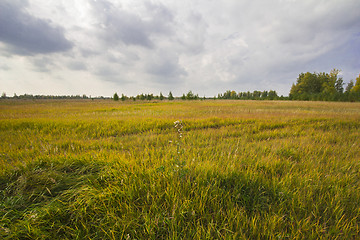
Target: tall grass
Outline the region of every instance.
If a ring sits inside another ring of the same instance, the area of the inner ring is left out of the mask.
[[[360,130],[360,105],[355,103],[224,101],[179,102],[119,102],[100,101],[0,101],[0,238],[9,239],[275,239],[360,239]],[[183,119],[180,139],[179,126],[175,129],[174,122]]]

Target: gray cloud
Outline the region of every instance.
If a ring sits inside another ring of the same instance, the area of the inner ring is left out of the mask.
[[[102,53],[100,51],[91,49],[92,48],[81,47],[80,49],[81,57],[87,58],[89,57],[93,57],[98,55]]]
[[[119,70],[117,65],[108,63],[109,64],[103,65],[105,64],[100,64],[90,71],[94,74],[100,78],[104,81],[109,82],[120,84],[123,84],[129,82],[129,81],[130,80],[126,79],[126,73],[122,74]]]
[[[108,66],[101,66],[96,69],[95,74],[96,74],[103,77],[112,77],[117,75],[117,71],[116,71],[110,67]]]
[[[64,29],[57,26],[54,26],[48,21],[32,16],[25,11],[24,6],[27,6],[27,1],[11,1],[5,0],[0,2],[0,7],[1,11],[0,18],[0,41],[5,43],[11,46],[10,51],[15,54],[24,55],[42,54],[66,51],[72,48],[72,43],[67,40],[64,35]]]
[[[31,60],[34,67],[34,70],[40,72],[51,72],[52,68],[56,65],[55,64],[51,58],[40,56],[42,57],[35,57]]]
[[[154,75],[159,78],[164,78],[168,81],[174,81],[174,79],[179,79],[179,77],[188,75],[187,74],[187,73],[181,65],[179,64],[177,56],[172,56],[164,54],[161,54],[153,59],[153,61],[149,62],[146,67],[146,71],[151,74]]]
[[[2,70],[7,71],[11,69],[8,65],[4,64],[1,64],[0,66],[0,70]]]
[[[183,51],[188,54],[200,54],[205,50],[205,46],[204,46],[207,36],[208,25],[202,15],[198,12],[193,11],[188,13],[183,24],[182,22],[178,23],[178,31],[177,37],[179,44],[183,47]]]
[[[69,69],[77,71],[87,70],[86,64],[84,62],[78,61],[72,61],[68,63],[67,66]]]
[[[104,39],[108,44],[117,45],[120,43],[127,45],[141,46],[147,48],[153,48],[155,44],[152,38],[156,35],[161,35],[170,34],[169,24],[172,20],[172,14],[165,6],[158,4],[159,5],[148,3],[144,4],[146,8],[150,13],[146,19],[135,13],[123,9],[106,0],[91,1],[94,13],[96,16],[98,21],[95,26],[100,30],[99,33],[100,37]]]

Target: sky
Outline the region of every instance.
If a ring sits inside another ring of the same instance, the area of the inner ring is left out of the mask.
[[[59,0],[55,1],[41,0],[0,0],[0,91],[8,96],[15,94],[112,96],[115,92],[129,96],[150,93],[157,95],[162,92],[166,97],[170,90],[175,97],[191,91],[202,96],[214,96],[227,90],[239,92],[259,90],[275,90],[280,95],[287,96],[293,83],[301,72],[329,72],[334,68],[342,70],[340,74],[346,84],[360,74],[360,0],[180,0]]]

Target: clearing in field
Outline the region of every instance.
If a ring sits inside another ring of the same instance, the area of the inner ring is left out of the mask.
[[[349,103],[265,101],[214,101],[116,102],[109,100],[44,100],[32,101],[0,100],[0,238],[5,239],[283,239],[360,239],[360,103]]]

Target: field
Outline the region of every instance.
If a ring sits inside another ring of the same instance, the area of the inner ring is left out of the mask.
[[[108,100],[0,100],[0,239],[360,239],[360,103],[273,101],[227,101],[223,100],[146,102],[140,101],[117,102]]]

